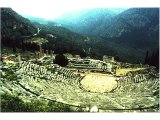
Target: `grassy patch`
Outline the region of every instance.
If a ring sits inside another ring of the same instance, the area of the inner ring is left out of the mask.
[[[62,103],[52,102],[53,101],[47,102],[46,101],[41,99],[37,100],[33,100],[30,102],[26,102],[22,101],[19,97],[11,95],[12,94],[4,94],[2,95],[1,96],[1,111],[4,112],[82,112],[82,110],[76,109],[78,110],[74,110],[69,107],[71,106]]]

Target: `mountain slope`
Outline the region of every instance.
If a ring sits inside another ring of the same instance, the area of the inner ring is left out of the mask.
[[[96,32],[95,34],[94,29],[97,27],[101,27],[102,22],[103,23],[110,24],[111,20],[117,13],[117,12],[109,10],[110,9],[104,8],[94,8],[90,9],[86,9],[76,12],[69,13],[57,19],[56,21],[60,23],[65,27],[73,31],[83,34],[87,34],[95,36]]]
[[[126,44],[129,46],[144,49],[147,47],[153,48],[154,46],[158,44],[158,38],[159,30],[158,32],[159,18],[159,9],[153,8],[134,8],[127,10],[115,17],[111,24],[111,25],[106,28],[101,29],[101,32],[100,36],[107,39],[108,38],[110,38],[116,42]],[[158,47],[157,45],[156,47]]]
[[[2,45],[14,48],[19,47],[21,46],[22,42],[22,37],[25,36],[29,36],[35,33],[37,28],[36,27],[36,26],[32,24],[29,20],[24,18],[18,14],[10,8],[1,8],[1,29],[2,27],[1,31],[2,47],[4,46]]]
[[[89,55],[93,57],[100,58],[104,55],[116,56],[122,60],[128,62],[134,63],[138,61],[143,62],[147,50],[154,50],[158,45],[158,41],[157,36],[158,32],[157,19],[157,9],[143,9],[143,11],[136,9],[130,9],[118,15],[117,14],[111,22],[110,20],[110,24],[106,24],[107,27],[105,29],[104,22],[102,25],[94,24],[98,29],[98,33],[95,28],[89,31],[97,36],[102,38],[97,38],[89,36],[81,35],[77,33],[71,31],[61,26],[54,26],[56,25],[51,23],[43,25],[37,23],[33,23],[19,15],[11,9],[7,8],[2,8],[2,47],[7,46],[13,48],[13,49],[26,47],[27,50],[38,50],[38,46],[32,45],[33,44],[24,43],[24,41],[30,39],[34,37],[38,37],[44,38],[48,40],[48,42],[42,45],[44,50],[53,50],[57,53],[66,53],[79,54],[83,56]],[[39,27],[40,31],[38,35],[34,36],[34,35]],[[138,21],[144,17],[144,22]],[[48,37],[48,34],[55,37]],[[84,33],[89,30],[85,29]],[[137,22],[133,22],[137,18]],[[134,16],[140,16],[138,17],[132,17]],[[141,16],[142,12],[144,14]],[[86,26],[88,25],[84,23]],[[90,25],[89,28],[90,30]]]
[[[6,35],[5,37],[6,33],[8,37],[11,37],[12,34],[16,35],[14,34],[18,32],[19,32],[21,36],[22,35],[29,35],[34,33],[35,31],[36,33],[36,28],[29,20],[24,18],[18,14],[10,8],[1,8],[1,24],[2,28],[3,28],[1,32],[2,32],[2,38],[4,37],[5,39]]]
[[[100,16],[92,14],[90,14],[91,16],[89,17],[84,15],[83,17],[79,16],[79,20],[75,20],[74,23],[78,23],[79,29],[77,30],[76,26],[77,24],[74,25],[74,28],[70,27],[74,24],[71,23],[67,25],[69,26],[63,25],[68,28],[69,28],[74,31],[77,32],[84,34],[91,35],[102,38],[103,39],[109,43],[115,50],[119,52],[119,56],[125,56],[122,58],[126,59],[127,56],[130,55],[134,58],[140,59],[143,61],[146,51],[150,51],[151,52],[158,48],[159,46],[159,9],[157,8],[131,8],[126,10],[119,14],[115,14],[115,15],[108,14],[108,18],[105,12],[105,14],[100,13],[96,13],[101,15]],[[82,26],[85,23],[87,23],[86,26]],[[84,17],[85,19],[86,17],[85,21],[83,24]],[[78,21],[82,21],[81,23]],[[134,61],[135,63],[135,60],[131,60]]]
[[[104,8],[98,9],[99,8],[95,9],[91,9],[84,11],[81,12],[83,13],[79,13],[69,14],[61,18],[58,22],[61,22],[64,27],[68,28],[73,31],[76,32],[83,34],[96,36],[108,40],[113,41],[119,43],[117,44],[124,43],[130,47],[134,47],[142,49],[146,49],[148,47],[154,49],[156,44],[157,46],[158,44],[158,39],[159,29],[158,31],[159,25],[159,9],[157,8],[131,8],[126,10],[119,14],[115,14],[115,13]]]
[[[100,57],[104,55],[105,54],[115,54],[116,52],[108,45],[104,45],[102,40],[99,40],[93,37],[85,36],[72,32],[64,27],[56,26],[49,24],[44,25],[36,23],[33,23],[26,19],[21,16],[9,8],[2,8],[2,47],[5,46],[13,48],[15,52],[17,47],[18,48],[25,50],[34,50],[32,51],[38,50],[38,46],[28,43],[24,42],[27,41],[32,38],[37,37],[44,38],[48,40],[48,42],[44,44],[42,44],[43,49],[46,50],[54,50],[56,54],[57,53],[68,53],[84,55],[88,55],[96,57]],[[37,30],[38,28],[39,30],[39,34],[37,34]],[[49,36],[54,36],[52,37],[47,37]],[[37,35],[35,36],[36,33]]]

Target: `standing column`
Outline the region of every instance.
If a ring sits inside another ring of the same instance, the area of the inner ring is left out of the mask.
[[[48,56],[48,50],[46,50],[46,56]]]
[[[21,62],[21,57],[19,53],[18,56],[18,62]]]

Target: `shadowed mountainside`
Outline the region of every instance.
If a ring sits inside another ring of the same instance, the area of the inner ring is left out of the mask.
[[[88,36],[78,34],[76,30],[73,32],[61,26],[57,26],[54,22],[49,22],[44,25],[37,23],[33,23],[19,15],[11,9],[7,8],[2,8],[1,13],[2,11],[2,46],[8,46],[14,49],[19,48],[24,48],[25,45],[27,50],[38,50],[38,46],[24,42],[33,37],[39,37],[44,38],[48,40],[48,42],[42,45],[44,50],[53,50],[57,53],[66,53],[79,54],[83,56],[87,55],[92,57],[101,58],[104,54],[118,57],[120,60],[134,63],[139,62],[143,63],[145,58],[146,51],[153,52],[158,46],[158,9],[154,8],[142,8],[138,9],[138,8],[129,9],[119,14],[110,14],[114,12],[109,12],[104,9],[94,9],[94,11],[90,10],[86,11],[79,16],[78,14],[71,19],[79,20],[69,24],[71,26],[76,29],[82,31],[80,32],[84,34],[88,34]],[[38,27],[40,29],[39,34],[36,36],[33,35],[37,32]],[[48,34],[49,34],[55,37],[48,37]],[[83,16],[88,15],[87,18]],[[97,37],[89,36],[93,35]],[[89,15],[88,13],[93,13]],[[81,27],[81,29],[78,28]]]
[[[2,47],[5,46],[10,47],[14,49],[14,51],[18,48],[25,50],[38,50],[38,46],[26,42],[35,37],[37,37],[44,38],[48,40],[48,42],[43,44],[42,47],[45,50],[54,50],[56,54],[57,53],[68,53],[84,55],[90,55],[96,57],[100,57],[107,53],[111,54],[115,54],[116,52],[108,45],[102,45],[104,44],[103,40],[94,38],[95,37],[84,36],[77,33],[72,32],[69,30],[63,27],[59,26],[55,26],[51,23],[44,25],[37,23],[33,23],[28,20],[29,19],[24,18],[9,8],[3,8],[1,9],[2,19]],[[90,48],[90,52],[86,52],[84,51],[89,51]],[[23,48],[26,47],[25,49]]]
[[[106,9],[98,10],[100,9],[97,10],[97,14],[92,14],[89,17],[90,13],[96,13],[96,9],[92,11],[92,10],[81,16],[81,14],[79,14],[75,15],[80,17],[73,22],[67,22],[67,24],[68,25],[63,25],[73,31],[78,32],[82,34],[86,34],[91,35],[102,38],[103,39],[108,42],[117,51],[121,58],[121,59],[126,60],[125,56],[129,56],[131,57],[130,61],[135,62],[136,60],[133,60],[132,56],[137,57],[137,61],[143,61],[146,51],[150,51],[150,53],[158,49],[159,45],[159,9],[157,8],[131,8],[126,10],[119,14],[113,14],[113,12],[108,13]],[[89,23],[87,27],[83,25]],[[64,19],[64,24],[65,24],[66,21]],[[77,28],[73,26],[78,26],[78,28]],[[76,30],[74,29],[78,29],[78,31]]]
[[[61,18],[58,22],[62,23],[62,25],[73,31],[83,34],[91,35],[105,39],[105,40],[113,42],[131,47],[139,48],[145,50],[146,48],[151,49],[158,48],[158,38],[159,32],[158,28],[159,24],[159,9],[157,8],[131,8],[126,10],[121,13],[117,14],[104,8],[99,9],[97,8],[98,9],[85,10],[76,14],[69,14]]]

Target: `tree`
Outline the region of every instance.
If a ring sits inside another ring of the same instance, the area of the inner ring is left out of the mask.
[[[59,54],[55,56],[55,59],[54,64],[57,64],[63,67],[67,65],[68,65],[68,60],[63,54]]]
[[[34,37],[34,38],[27,40],[26,42],[37,44],[39,46],[40,56],[42,56],[42,44],[46,43],[47,41],[48,43],[48,40],[43,38],[38,37]]]
[[[80,51],[79,53],[81,58],[82,57],[83,59],[83,57],[87,57],[87,55],[84,51]]]
[[[159,50],[157,50],[155,54],[154,61],[154,66],[156,66],[159,70]]]
[[[148,50],[146,53],[145,62],[146,65],[148,62],[148,56],[149,58],[148,54]]]
[[[155,66],[158,70],[159,66],[159,50],[155,50],[157,51],[153,51],[151,55],[149,55],[148,51],[147,51],[145,59],[145,64],[152,65],[150,66]]]

